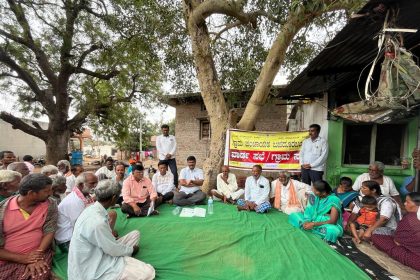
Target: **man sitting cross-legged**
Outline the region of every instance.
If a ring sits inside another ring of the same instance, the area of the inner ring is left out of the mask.
[[[174,204],[181,206],[200,204],[203,204],[206,197],[206,194],[201,191],[200,188],[204,181],[204,175],[202,170],[196,167],[196,158],[193,156],[189,156],[187,159],[187,164],[188,166],[182,169],[179,176],[179,184],[181,187],[179,192],[175,193],[173,201]]]
[[[224,165],[222,168],[222,173],[218,174],[217,179],[217,189],[211,190],[211,194],[217,198],[221,199],[224,203],[228,202],[234,204],[236,203],[236,200],[240,198],[244,193],[243,189],[238,188],[237,182],[235,174],[231,173],[228,166]]]
[[[48,198],[52,192],[52,179],[42,174],[31,174],[23,178],[20,185],[19,194],[6,199],[0,203],[0,279],[16,280],[21,279],[51,279],[51,273],[52,253],[51,246],[56,228],[57,220],[57,206],[54,200]]]
[[[261,165],[254,165],[252,169],[252,176],[247,177],[245,184],[245,200],[241,199],[238,199],[237,204],[238,211],[244,210],[253,211],[259,213],[263,213],[268,211],[271,207],[268,196],[270,192],[270,185],[268,179],[267,179],[261,175],[262,171]]]
[[[288,215],[295,212],[303,212],[306,205],[306,195],[312,192],[311,186],[299,181],[291,179],[291,174],[286,171],[280,171],[277,179],[272,182],[271,186],[270,199],[274,207]]]
[[[144,169],[142,165],[135,165],[132,172],[127,179],[124,180],[123,185],[122,191],[123,199],[123,203],[121,207],[121,211],[127,214],[127,218],[136,217],[142,217],[147,216],[149,208],[153,202],[155,207],[159,206],[159,201],[157,201],[157,194],[153,187],[150,179],[144,176]],[[155,210],[150,214],[157,214],[159,213]]]
[[[174,185],[174,177],[172,173],[168,171],[168,164],[164,161],[160,161],[158,164],[158,172],[157,172],[153,175],[152,182],[154,188],[157,193],[158,196],[157,201],[158,199],[161,203],[164,202],[170,201],[173,199],[175,186]]]
[[[108,214],[107,209],[115,204],[120,194],[120,189],[117,183],[112,180],[101,180],[95,189],[96,201],[92,206],[85,209],[79,217],[75,225],[73,234],[70,245],[68,260],[68,280],[91,279],[122,279],[126,280],[130,279],[154,279],[155,275],[155,271],[152,266],[132,257],[137,253],[139,249],[138,244],[140,236],[140,232],[136,230],[131,232],[117,240],[113,235],[108,220]]]

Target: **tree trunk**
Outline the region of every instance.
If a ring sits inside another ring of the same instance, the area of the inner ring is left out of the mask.
[[[68,145],[70,138],[70,133],[69,131],[65,131],[59,130],[61,131],[54,131],[50,133],[46,142],[46,158],[47,164],[51,164],[56,165],[59,160],[67,159],[68,157]]]
[[[211,189],[216,187],[216,177],[220,170],[223,161],[225,132],[228,127],[228,109],[222,92],[220,83],[218,79],[210,46],[210,39],[207,27],[204,20],[200,25],[189,19],[193,11],[193,7],[184,2],[184,8],[188,31],[190,35],[191,39],[194,60],[202,98],[206,107],[210,121],[211,129],[210,156],[205,161],[203,166],[205,178],[202,188],[203,192],[207,192]]]

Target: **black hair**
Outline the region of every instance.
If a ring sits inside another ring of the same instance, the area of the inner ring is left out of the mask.
[[[321,129],[321,126],[317,124],[312,124],[308,127],[311,128],[315,128],[317,131],[319,133]]]
[[[113,164],[114,160],[112,157],[109,157],[104,161],[107,162],[112,162]]]
[[[254,169],[254,167],[260,169],[258,170],[262,171],[262,166],[257,164],[258,165],[254,165],[253,167]]]
[[[0,154],[0,160],[4,159],[4,155],[7,153],[14,153],[11,151],[1,151]]]
[[[196,158],[193,156],[188,156],[187,159],[187,161],[196,161]]]
[[[159,161],[158,164],[158,166],[162,165],[166,165],[164,166],[168,167],[168,165],[167,161],[161,160],[163,161]]]
[[[372,180],[370,180],[362,182],[362,186],[366,186],[370,190],[372,191],[375,190],[377,195],[382,195],[382,192],[380,186],[377,182]]]
[[[42,190],[49,185],[52,185],[52,179],[47,176],[43,174],[35,173],[37,174],[30,174],[24,177],[21,182],[20,185],[19,192],[22,196],[27,195],[29,191],[38,192]]]
[[[143,165],[135,164],[137,165],[133,165],[132,170],[133,174],[134,172],[134,171],[138,170],[139,171],[144,171],[144,169]]]
[[[412,192],[406,195],[409,196],[412,201],[418,206],[420,206],[420,192]]]
[[[361,201],[361,202],[363,206],[366,205],[377,205],[377,201],[375,197],[371,196],[364,196]]]
[[[340,180],[340,184],[348,186],[352,186],[353,184],[352,179],[348,177],[341,177]]]
[[[330,185],[326,181],[322,180],[317,180],[319,181],[314,182],[313,186],[315,190],[320,191],[318,192],[330,194],[332,191],[332,189]]]
[[[74,172],[75,170],[76,172],[77,167],[82,167],[82,165],[80,164],[73,164],[75,165],[71,165],[71,170],[73,174]]]
[[[161,129],[165,128],[169,129],[169,126],[167,124],[163,124],[162,126],[161,124]]]
[[[25,161],[32,161],[33,159],[34,158],[30,155],[27,155],[23,156],[22,160]]]

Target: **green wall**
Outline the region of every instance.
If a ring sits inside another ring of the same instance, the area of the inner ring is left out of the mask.
[[[344,154],[343,156],[344,148],[343,146],[344,142],[344,123],[342,119],[336,121],[328,120],[328,132],[329,154],[327,162],[326,175],[327,181],[334,187],[338,185],[340,177],[345,176],[352,178],[354,180],[359,175],[367,172],[368,165],[344,165],[343,163]],[[417,143],[418,122],[418,118],[407,119],[408,127],[407,125],[408,132],[407,151],[405,156],[411,158],[411,154]],[[385,175],[390,176],[394,181],[398,189],[405,177],[410,176],[414,174],[414,169],[406,169],[404,170],[397,166],[386,166]]]

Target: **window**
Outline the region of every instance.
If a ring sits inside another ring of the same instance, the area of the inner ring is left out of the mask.
[[[200,139],[209,139],[211,134],[210,126],[210,122],[207,120],[201,120],[200,123]]]
[[[387,165],[400,165],[401,158],[405,156],[406,130],[406,124],[376,124],[370,125],[346,124],[344,132],[345,145],[344,150],[344,164],[368,164],[373,161],[380,161]]]

